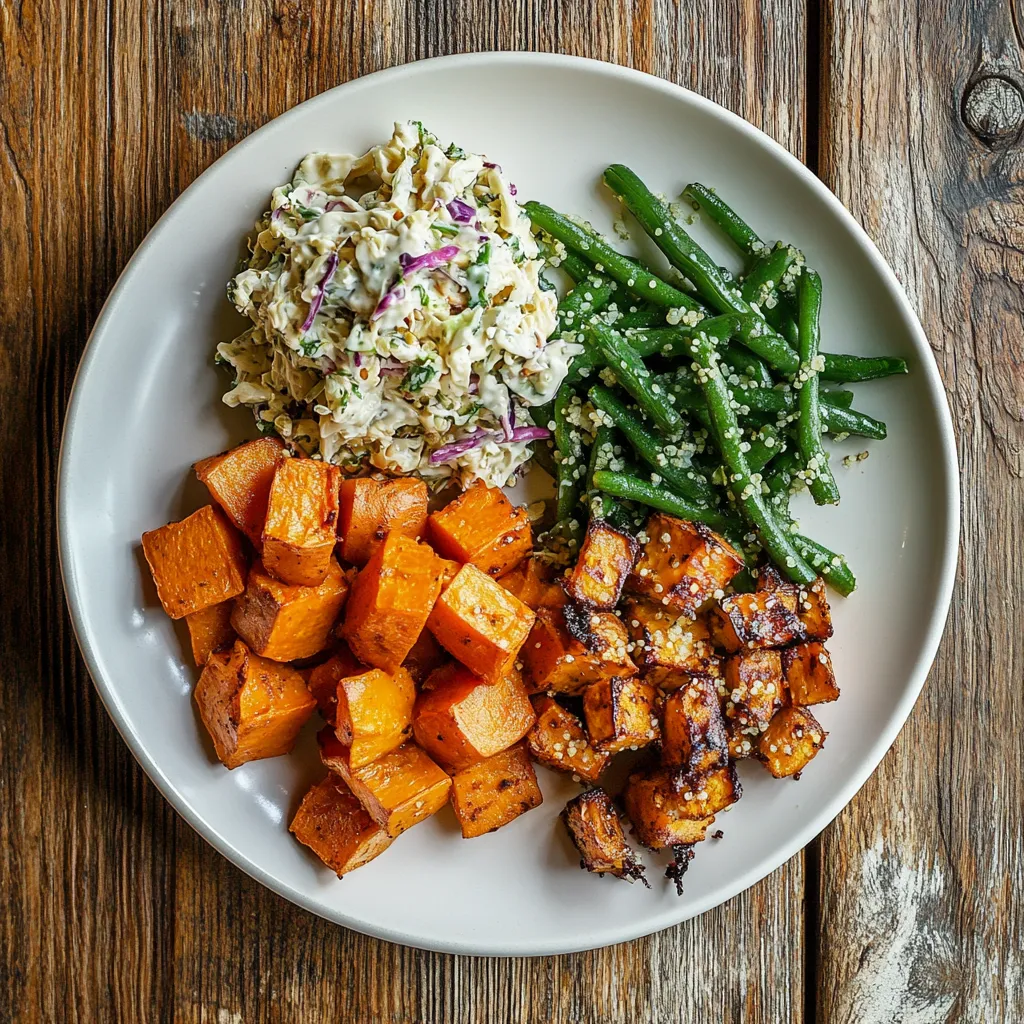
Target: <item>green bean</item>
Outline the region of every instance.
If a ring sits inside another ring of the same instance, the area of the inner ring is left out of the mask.
[[[664,322],[664,309],[659,309],[655,307],[639,307],[634,311],[624,311],[614,324],[616,329],[621,330],[651,327]]]
[[[554,479],[557,479],[558,473],[557,464],[553,456],[553,449],[551,441],[546,440],[540,440],[533,443],[532,449],[533,453],[532,457],[534,462],[538,465]]]
[[[617,284],[610,279],[595,272],[582,261],[575,258],[571,261],[573,265],[570,270],[568,257],[563,263],[567,270],[576,280],[576,286],[568,292],[558,304],[558,319],[555,331],[556,336],[579,326],[584,317],[602,311],[609,303],[617,288]]]
[[[833,399],[831,392],[822,392],[820,409],[822,421],[830,434],[846,433],[882,440],[887,436],[886,423],[853,409],[844,407],[845,398]],[[732,389],[733,396],[741,406],[752,411],[771,413],[791,413],[796,410],[797,400],[793,391],[783,391],[776,388],[747,388],[740,387]]]
[[[908,366],[904,359],[896,357],[864,357],[845,354],[822,353],[824,360],[824,367],[821,373],[821,378],[830,381],[855,383],[908,373]]]
[[[754,231],[739,216],[733,209],[720,198],[715,190],[698,183],[690,183],[683,191],[682,195],[703,208],[710,218],[736,246],[749,255],[756,255],[764,249],[764,244]]]
[[[570,522],[577,511],[581,488],[580,479],[585,472],[583,462],[583,440],[581,431],[568,420],[567,411],[577,397],[573,388],[562,387],[558,393],[554,403],[555,445],[559,455],[557,462],[556,519],[560,522]],[[571,531],[575,536],[578,531]]]
[[[594,484],[600,490],[615,497],[639,502],[664,512],[692,521],[699,521],[716,530],[726,530],[730,521],[718,511],[690,501],[660,486],[656,486],[634,475],[600,470],[594,474]]]
[[[822,390],[820,393],[821,400],[837,407],[845,409],[851,409],[854,396],[853,392],[846,389],[838,389],[835,388]]]
[[[615,437],[617,432],[615,427],[602,423],[597,428],[590,452],[587,474],[587,487],[590,494],[589,504],[591,515],[600,518],[607,518],[612,515],[616,508],[616,503],[613,498],[596,490],[593,479],[595,473],[607,469],[614,460]]]
[[[626,339],[642,358],[647,358],[657,355],[673,358],[687,355],[694,335],[700,332],[718,341],[724,341],[733,336],[740,330],[740,317],[735,314],[725,314],[704,319],[695,327],[671,326],[632,330],[626,334]]]
[[[743,281],[741,288],[741,295],[746,302],[757,305],[762,310],[766,308],[768,299],[776,293],[783,278],[800,256],[797,249],[779,242],[774,248],[760,256],[754,263]]]
[[[723,358],[734,370],[745,375],[756,384],[763,387],[773,387],[775,382],[765,362],[742,346],[731,342],[723,349]]]
[[[837,592],[846,597],[856,589],[857,583],[856,578],[846,562],[845,557],[834,552],[817,542],[799,534],[792,534],[793,544],[811,565]]]
[[[749,443],[751,448],[747,452],[747,462],[752,472],[761,473],[772,460],[785,451],[787,446],[784,436],[774,427],[769,423],[760,428],[757,434],[753,435]]]

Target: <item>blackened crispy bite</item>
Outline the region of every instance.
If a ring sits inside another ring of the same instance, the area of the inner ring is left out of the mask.
[[[684,892],[683,883],[683,878],[694,855],[693,844],[687,845],[676,845],[671,848],[673,859],[666,869],[665,877],[673,881],[678,896],[682,896]]]
[[[632,881],[639,880],[649,888],[644,866],[626,840],[620,817],[607,793],[603,790],[595,787],[584,792],[569,802],[560,814],[581,857],[581,866],[592,873],[609,874]]]

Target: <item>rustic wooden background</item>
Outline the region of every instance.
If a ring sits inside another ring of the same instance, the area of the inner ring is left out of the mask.
[[[1024,791],[1021,511],[1024,507],[1024,297],[1022,4],[999,0],[615,0],[512,3],[501,0],[0,0],[0,564],[6,581],[0,595],[0,1021],[135,1021],[562,1022],[987,1022],[1024,1020],[1024,844],[1021,826]],[[52,498],[62,417],[78,359],[104,297],[134,248],[178,192],[243,135],[310,95],[369,71],[444,52],[511,48],[563,51],[625,63],[693,88],[743,115],[807,161],[873,235],[919,309],[950,394],[963,468],[965,526],[958,587],[942,653],[912,718],[871,782],[820,839],[761,884],[705,917],[638,942],[585,954],[529,960],[475,959],[417,952],[345,932],[285,903],[224,861],[180,822],[139,770],[94,696],[68,624],[57,568]]]

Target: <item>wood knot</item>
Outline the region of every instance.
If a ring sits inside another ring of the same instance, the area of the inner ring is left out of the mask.
[[[994,75],[988,75],[978,79],[971,84],[963,100],[962,116],[967,126],[974,134],[987,141],[1001,141],[1017,135],[1024,124],[1024,96],[1018,86],[1009,79]]]

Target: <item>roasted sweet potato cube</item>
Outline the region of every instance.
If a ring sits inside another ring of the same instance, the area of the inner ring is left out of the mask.
[[[765,565],[758,571],[757,592],[770,592],[785,595],[785,607],[794,609],[803,627],[803,639],[823,641],[831,637],[833,631],[829,604],[827,599],[825,582],[820,576],[807,586],[799,586],[790,582],[773,565]]]
[[[726,659],[723,683],[724,713],[734,733],[756,738],[765,729],[782,702],[784,691],[780,654],[777,650],[760,649],[733,655]]]
[[[249,761],[288,753],[293,747],[299,732],[314,710],[315,703],[301,676],[295,669],[257,656],[240,640],[230,650],[211,655],[198,681],[194,695],[203,722],[213,741],[218,757],[229,770]]]
[[[165,611],[172,619],[179,619],[237,596],[245,589],[246,563],[240,536],[221,511],[211,506],[205,506],[186,518],[142,535],[143,552],[152,573],[158,596]]]
[[[470,562],[495,579],[512,569],[532,551],[532,533],[526,509],[514,507],[500,489],[486,486],[482,481],[478,481],[443,508],[429,516],[429,540],[440,555],[463,563]]]
[[[576,566],[566,582],[566,591],[571,599],[582,605],[601,610],[611,610],[616,606],[623,587],[632,569],[638,550],[637,542],[631,537],[615,529],[601,519],[592,518],[588,527]]]
[[[447,653],[428,630],[424,629],[402,663],[404,668],[408,670],[415,683],[420,685],[438,668],[445,664],[448,659]]]
[[[283,442],[278,437],[265,436],[244,443],[227,452],[197,462],[194,467],[197,478],[206,486],[214,500],[224,511],[235,526],[245,534],[254,545],[261,546],[270,489],[278,464],[285,458]]]
[[[520,657],[531,692],[581,693],[589,684],[599,680],[636,674],[636,667],[628,654],[628,634],[620,619],[612,613],[589,612],[567,604],[564,608],[540,608],[534,626],[520,652]]]
[[[596,750],[591,744],[580,719],[573,712],[559,704],[554,698],[546,695],[537,695],[531,700],[538,719],[527,735],[526,740],[530,753],[536,761],[552,769],[573,774],[588,782],[596,782],[611,759],[611,753]]]
[[[626,840],[620,817],[607,793],[597,787],[582,793],[567,803],[560,816],[581,857],[581,866],[592,873],[609,874],[632,881],[639,878],[645,882],[644,867]]]
[[[541,804],[543,799],[530,758],[522,746],[517,744],[453,775],[450,799],[464,838],[473,838],[496,830],[512,821],[527,811]]]
[[[587,732],[596,750],[613,753],[626,749],[637,749],[653,743],[659,736],[659,724],[654,711],[655,693],[653,686],[637,675],[600,680],[589,685],[584,694],[584,710]]]
[[[463,567],[461,563],[451,559],[446,559],[438,557],[437,562],[438,571],[441,582],[441,592],[443,593],[455,578]]]
[[[706,772],[728,763],[729,755],[725,720],[722,713],[717,687],[712,681],[695,677],[689,683],[666,696],[663,704],[661,730],[661,761],[664,766],[678,768],[688,772]]]
[[[318,586],[327,576],[337,538],[340,474],[338,467],[320,460],[286,458],[277,466],[270,490],[262,539],[262,558],[267,570],[282,581],[293,585]]]
[[[643,546],[627,585],[631,591],[642,593],[668,607],[676,609],[693,618],[713,599],[717,597],[744,565],[742,555],[726,540],[701,523],[692,523],[661,513],[654,513],[650,517],[640,538]]]
[[[386,831],[374,822],[338,774],[330,771],[326,778],[315,784],[306,794],[289,827],[299,842],[310,848],[320,860],[340,877],[369,862],[387,849],[393,841]]]
[[[194,660],[197,666],[204,666],[212,653],[226,649],[232,645],[236,637],[235,632],[231,625],[231,618],[234,605],[232,601],[225,601],[190,614],[186,618]]]
[[[349,763],[349,749],[342,744],[333,730],[328,725],[317,734],[322,759],[326,766],[341,776],[372,819],[393,838],[437,811],[447,802],[451,779],[416,744],[409,742],[368,764],[355,768]]]
[[[340,527],[341,555],[345,562],[361,566],[368,561],[374,547],[382,541],[388,532],[398,532],[415,539],[420,537],[426,526],[428,495],[427,486],[422,480],[411,477],[394,478],[381,480],[366,477],[344,479],[340,487]]]
[[[810,711],[803,707],[792,705],[780,709],[773,718],[767,729],[761,735],[757,745],[758,757],[776,779],[791,776],[801,771],[813,758],[824,744],[827,734]]]
[[[518,673],[514,670],[492,683],[487,683],[459,663],[451,663],[437,670],[430,678],[416,701],[413,714],[413,726],[416,742],[449,771],[459,771],[507,748],[520,740],[534,724],[535,714]]]
[[[429,547],[401,534],[389,533],[354,580],[342,631],[354,654],[365,664],[391,671],[400,665],[412,649],[424,626],[440,591],[440,582],[436,557]]]
[[[339,643],[330,657],[309,671],[307,686],[316,701],[320,714],[328,724],[335,726],[338,703],[338,684],[347,677],[354,676],[366,671],[366,667],[359,662],[344,643]]]
[[[311,657],[329,647],[333,627],[340,614],[349,591],[349,585],[338,563],[331,558],[325,579],[316,587],[286,584],[269,574],[259,560],[252,568],[244,594],[236,603],[231,620],[234,629],[256,653],[271,660],[287,662]]]
[[[494,681],[506,675],[515,663],[520,649],[530,633],[534,619],[534,612],[474,565],[466,563],[436,601],[426,624],[435,637],[448,651],[476,674],[489,681]]]
[[[797,596],[795,591],[758,591],[754,593],[737,593],[724,598],[709,612],[709,626],[713,641],[728,652],[783,647],[804,639],[806,630],[796,614]]]
[[[668,689],[676,688],[686,681],[683,677],[697,676],[716,678],[721,675],[721,659],[715,651],[705,622],[643,599],[631,599],[624,604],[623,618],[632,641],[631,653],[645,679],[657,687]]]
[[[552,565],[534,556],[524,560],[514,569],[501,577],[500,584],[535,612],[542,607],[562,607],[566,600],[565,592],[555,579],[556,575]]]
[[[781,656],[783,673],[791,703],[803,706],[835,701],[841,693],[836,683],[830,656],[822,643],[813,641],[782,650]]]

